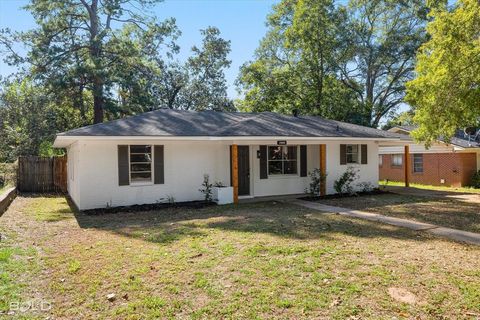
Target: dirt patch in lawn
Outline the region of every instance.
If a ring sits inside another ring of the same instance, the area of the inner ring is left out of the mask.
[[[181,318],[271,318],[275,319],[324,318],[342,319],[349,318],[471,318],[470,314],[480,314],[479,300],[480,296],[479,248],[400,228],[332,215],[326,216],[313,210],[276,202],[190,209],[186,208],[94,216],[71,212],[63,198],[18,198],[0,221],[1,226],[37,250],[41,276],[35,277],[19,295],[33,291],[51,299],[52,309],[40,315],[59,319],[83,318],[136,319]],[[407,292],[415,297],[415,304],[400,300],[389,295],[389,288],[401,288],[400,296]],[[62,219],[50,219],[52,211],[56,215],[59,211]],[[23,274],[35,274],[27,268]],[[29,317],[31,310],[21,315]]]
[[[480,203],[473,203],[435,197],[400,195],[391,193],[372,196],[358,197],[352,197],[340,199],[326,199],[319,202],[324,204],[371,212],[394,217],[409,219],[462,230],[480,233]]]

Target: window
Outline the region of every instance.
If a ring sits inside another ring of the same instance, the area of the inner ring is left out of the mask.
[[[383,155],[379,155],[379,166],[382,166],[383,164]]]
[[[359,163],[359,145],[355,145],[347,144],[346,147],[346,163],[348,164],[352,164]]]
[[[297,174],[297,146],[268,146],[268,174],[270,175],[293,174]]]
[[[152,146],[148,145],[130,145],[130,180],[132,183],[139,182],[152,182]]]
[[[403,162],[403,158],[402,154],[393,154],[392,157],[392,166],[402,166]]]
[[[416,173],[422,173],[423,171],[423,154],[413,154],[413,172]]]

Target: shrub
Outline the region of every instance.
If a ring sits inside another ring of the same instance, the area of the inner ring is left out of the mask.
[[[334,188],[337,193],[342,194],[355,194],[353,184],[359,177],[358,174],[358,169],[356,169],[352,167],[348,167],[346,171],[334,182]]]
[[[372,183],[368,182],[361,182],[357,184],[358,189],[359,189],[363,192],[370,192],[374,190],[374,187]]]
[[[217,181],[212,185],[215,187],[219,188],[226,187],[226,186],[223,182],[219,181]]]
[[[471,179],[471,183],[474,188],[480,188],[480,170],[476,172],[475,172],[472,177]]]
[[[312,195],[313,196],[317,196],[320,194],[321,186],[325,183],[327,175],[322,173],[320,169],[316,168],[313,171],[308,173],[310,177],[311,181],[309,185],[309,187],[306,191],[306,193],[308,193]]]
[[[212,191],[213,183],[212,185],[209,181],[209,176],[208,174],[204,174],[204,179],[202,185],[201,184],[202,188],[198,190],[204,194],[204,200],[208,202],[212,201]]]

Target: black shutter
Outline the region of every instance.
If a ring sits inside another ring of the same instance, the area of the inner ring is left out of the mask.
[[[307,146],[305,145],[301,145],[300,148],[300,176],[302,177],[306,177],[307,175]]]
[[[118,179],[119,186],[122,186],[129,185],[129,162],[128,145],[118,145],[118,175],[119,181]]]
[[[367,164],[368,160],[367,162],[368,156],[367,146],[366,144],[362,144],[361,147],[361,164]]]
[[[346,165],[347,161],[346,156],[346,144],[340,144],[340,165]]]
[[[260,148],[260,179],[267,179],[268,177],[268,171],[267,152],[267,146],[263,145],[261,145]]]
[[[162,145],[155,145],[154,148],[154,184],[164,184],[164,146]]]

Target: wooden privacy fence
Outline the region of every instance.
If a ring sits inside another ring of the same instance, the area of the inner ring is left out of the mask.
[[[67,192],[67,157],[48,157],[26,156],[24,157],[20,157],[18,161],[17,182],[17,189],[21,192]]]

